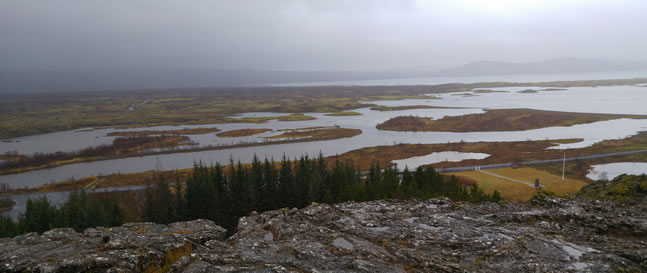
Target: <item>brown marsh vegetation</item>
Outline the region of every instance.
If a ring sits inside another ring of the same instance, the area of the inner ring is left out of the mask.
[[[563,156],[563,150],[549,149],[545,148],[556,146],[556,142],[562,142],[562,140],[543,140],[538,141],[494,142],[464,142],[440,144],[403,144],[369,147],[355,150],[339,155],[338,158],[343,161],[350,160],[358,164],[360,169],[367,170],[372,162],[379,162],[381,166],[387,166],[393,160],[404,159],[417,156],[423,156],[434,152],[453,151],[462,152],[485,153],[491,156],[481,160],[474,159],[457,162],[441,162],[430,165],[439,168],[467,166],[538,160],[557,159]],[[565,149],[566,157],[571,157],[638,150],[647,149],[647,132],[642,132],[638,134],[624,139],[606,140],[585,148]],[[630,156],[621,156],[605,159],[609,162],[617,162]],[[581,170],[573,178],[582,179]],[[644,155],[630,155],[634,157],[643,157]]]
[[[200,134],[204,134],[216,132],[219,132],[220,130],[216,128],[183,128],[185,129],[171,130],[151,130],[133,131],[111,132],[106,135],[109,136],[116,136],[129,137],[139,136],[162,135],[183,135]]]
[[[502,131],[518,131],[536,129],[557,126],[569,126],[623,118],[642,119],[647,119],[646,115],[599,114],[589,113],[580,113],[536,110],[530,109],[497,109],[493,110],[488,110],[484,113],[464,115],[460,116],[447,116],[441,119],[437,120],[430,118],[411,116],[401,116],[390,119],[376,126],[378,129],[396,131],[429,131],[452,132],[479,132]]]
[[[291,130],[276,136],[266,137],[269,139],[297,139],[306,138],[316,140],[326,140],[343,138],[357,136],[355,135],[359,135],[363,132],[359,129],[339,128],[333,127],[335,128],[324,128],[308,130]]]
[[[93,161],[108,158],[112,156],[125,156],[152,149],[173,148],[182,145],[192,144],[187,136],[172,135],[172,136],[162,135],[164,136],[151,136],[121,137],[114,139],[112,144],[90,147],[74,152],[36,153],[30,156],[25,156],[18,159],[6,161],[0,163],[0,175],[24,172],[33,170],[53,167],[70,164]]]
[[[535,87],[565,87],[588,86],[631,85],[647,83],[647,77],[636,79],[576,81],[564,81],[532,83],[497,82],[464,84],[458,83],[422,86],[331,86],[309,87],[258,87],[152,90],[100,92],[74,92],[50,94],[5,94],[0,102],[0,139],[90,127],[118,126],[139,127],[166,125],[210,124],[234,122],[241,122],[241,120],[229,117],[233,114],[249,112],[270,112],[293,113],[316,112],[325,113],[349,110],[376,105],[359,101],[387,100],[411,98],[430,98],[418,94],[433,94],[453,92],[468,92],[476,88],[488,88],[522,86]],[[148,103],[137,107],[134,111],[128,111],[130,106],[139,104],[150,99]]]
[[[273,130],[265,128],[263,129],[241,129],[231,130],[223,132],[216,134],[218,137],[236,137],[249,136],[264,133]]]

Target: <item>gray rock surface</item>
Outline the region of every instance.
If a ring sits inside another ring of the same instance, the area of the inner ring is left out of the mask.
[[[226,231],[207,219],[164,225],[148,223],[127,224],[120,227],[87,229],[82,234],[69,229],[57,229],[41,234],[27,234],[14,238],[0,240],[0,272],[145,272],[254,272],[616,272],[647,272],[647,212],[641,207],[620,207],[608,202],[563,199],[546,196],[533,199],[530,205],[515,203],[496,204],[492,203],[474,204],[454,203],[446,199],[436,199],[424,201],[375,201],[360,203],[345,203],[334,206],[324,204],[311,206],[300,210],[277,210],[240,218],[238,232],[229,238],[225,238]]]

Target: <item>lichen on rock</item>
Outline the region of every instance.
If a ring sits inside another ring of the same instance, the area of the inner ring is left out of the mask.
[[[226,230],[207,220],[200,220],[162,225],[150,223],[133,223],[111,228],[94,228],[78,233],[70,229],[56,229],[39,235],[32,233],[0,241],[0,272],[294,272],[554,272],[613,272],[621,270],[643,272],[647,269],[647,212],[612,202],[580,199],[566,199],[545,195],[539,195],[528,204],[514,203],[455,203],[445,198],[420,201],[374,201],[358,203],[348,202],[336,205],[319,204],[300,209],[275,210],[240,218],[237,233],[225,239]]]

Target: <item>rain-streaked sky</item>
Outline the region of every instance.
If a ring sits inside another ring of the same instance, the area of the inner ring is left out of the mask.
[[[440,68],[480,60],[519,61],[535,61],[559,57],[575,57],[626,61],[647,59],[647,1],[643,0],[450,0],[445,1],[425,0],[380,1],[374,0],[230,0],[150,0],[0,0],[0,70],[144,69],[153,68],[176,69],[252,68],[263,69],[315,70]]]

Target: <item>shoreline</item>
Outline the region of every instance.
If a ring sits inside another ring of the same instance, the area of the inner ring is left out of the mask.
[[[165,151],[153,151],[138,153],[121,155],[105,156],[82,159],[82,158],[64,161],[65,162],[55,162],[44,165],[31,167],[27,167],[16,170],[6,170],[0,171],[0,176],[24,173],[39,170],[53,168],[71,164],[92,162],[119,159],[137,157],[171,154],[196,152],[240,148],[264,146],[285,144],[306,142],[323,141],[353,137],[363,133],[360,129],[338,128],[344,130],[349,130],[349,134],[338,136],[333,136],[329,137],[325,136],[321,136],[314,138],[305,137],[297,139],[286,139],[271,141],[254,142],[217,146],[206,146],[191,148],[176,149]],[[333,129],[325,129],[328,130],[335,130]]]

